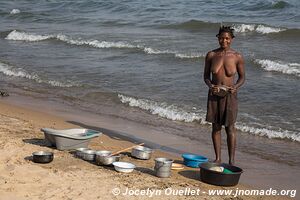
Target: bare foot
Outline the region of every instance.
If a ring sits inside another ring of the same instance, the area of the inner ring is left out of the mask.
[[[235,161],[233,160],[229,160],[229,165],[233,166],[235,163]]]
[[[217,159],[213,161],[213,163],[217,163],[220,164],[221,162],[221,160],[219,159]]]

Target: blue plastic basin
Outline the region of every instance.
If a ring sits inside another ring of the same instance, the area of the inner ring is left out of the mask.
[[[200,155],[192,154],[182,154],[182,156],[184,160],[184,165],[189,166],[187,167],[198,168],[199,166],[199,164],[203,163],[208,162],[208,158],[205,157]]]

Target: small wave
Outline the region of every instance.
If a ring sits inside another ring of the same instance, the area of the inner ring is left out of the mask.
[[[19,32],[19,31],[14,30],[8,34],[5,39],[9,40],[20,41],[24,41],[33,42],[45,40],[55,37],[51,35],[43,35],[31,34],[23,32]]]
[[[122,103],[127,104],[132,107],[137,107],[150,112],[152,114],[157,115],[164,118],[172,120],[188,122],[198,121],[202,124],[206,124],[204,117],[199,114],[192,112],[188,112],[174,105],[169,105],[165,103],[160,103],[153,101],[145,99],[139,99],[119,94],[118,95],[119,98]]]
[[[211,29],[216,30],[221,25],[218,23],[206,22],[192,19],[192,20],[187,21],[180,23],[166,25],[160,26],[163,28],[179,29],[191,31],[200,31],[204,29]]]
[[[94,40],[90,40],[72,39],[72,38],[62,34],[54,35],[45,35],[31,34],[14,30],[8,34],[5,39],[9,40],[22,41],[26,41],[30,42],[41,41],[51,39],[55,39],[74,45],[86,45],[98,48],[137,48],[136,46],[123,42],[110,42]]]
[[[176,52],[168,50],[159,50],[148,47],[141,47],[139,48],[143,49],[144,52],[148,54],[175,54]]]
[[[174,55],[174,57],[184,59],[190,59],[202,57],[205,57],[205,55],[201,53],[180,53],[176,51],[166,50],[160,50],[149,47],[146,47],[142,45],[136,45],[121,41],[115,42],[92,40],[74,39],[68,36],[62,34],[54,35],[45,35],[31,34],[14,30],[13,29],[5,38],[5,39],[10,40],[21,41],[34,42],[46,40],[50,39],[54,39],[73,45],[82,46],[80,45],[85,45],[96,48],[119,48],[138,49],[143,51],[144,53],[149,54],[167,54]]]
[[[284,1],[274,1],[276,2],[272,2],[271,7],[273,9],[282,9],[287,7],[291,5],[290,4]]]
[[[240,8],[245,11],[253,11],[255,12],[260,11],[273,12],[277,10],[281,10],[291,6],[292,5],[285,1],[272,0],[270,1],[254,1],[250,2],[248,1],[244,3],[242,3]]]
[[[276,33],[281,32],[286,30],[287,29],[272,27],[262,25],[248,24],[235,24],[233,27],[235,31],[236,32],[241,33],[252,32],[256,32],[262,34]]]
[[[269,26],[261,24],[245,24],[231,23],[227,23],[232,24],[233,28],[234,28],[235,32],[240,33],[255,32],[260,34],[264,34],[277,33],[288,30],[288,29],[276,27]],[[202,29],[208,30],[209,29],[215,31],[220,27],[220,23],[206,22],[195,20],[192,20],[178,24],[165,25],[164,27],[169,28],[174,28],[192,30],[197,30],[202,31]]]
[[[211,124],[205,121],[205,115],[203,111],[193,108],[194,112],[189,112],[177,106],[173,105],[169,105],[166,103],[161,103],[145,99],[140,99],[119,94],[118,93],[118,97],[122,103],[127,104],[132,107],[136,107],[149,112],[152,114],[157,115],[161,117],[175,121],[192,122],[200,122],[200,124]],[[246,125],[242,123],[237,123],[236,126],[237,129],[243,132],[249,133],[254,135],[263,136],[270,138],[288,139],[294,141],[300,142],[300,134],[298,133],[286,130],[273,130],[265,128],[261,128],[251,127]]]
[[[202,53],[195,53],[185,54],[179,53],[175,53],[175,57],[185,59],[199,58],[207,56],[206,55]]]
[[[287,30],[286,29],[271,27],[266,26],[262,25],[258,25],[256,28],[256,32],[264,34],[273,33],[277,33],[283,31]]]
[[[97,48],[137,48],[137,46],[129,44],[130,43],[124,42],[112,42],[93,40],[89,40],[73,39],[67,36],[60,34],[56,36],[57,39],[73,45],[86,45],[91,46]]]
[[[260,136],[264,136],[269,138],[288,139],[294,141],[300,142],[300,134],[298,133],[286,130],[281,130],[275,131],[277,130],[272,130],[265,128],[258,128],[250,127],[246,125],[242,124],[237,124],[236,127],[238,130]]]
[[[21,11],[18,9],[15,9],[11,10],[10,14],[12,15],[17,14],[19,14]]]
[[[45,80],[41,79],[38,75],[34,74],[31,74],[25,71],[24,69],[18,68],[17,69],[9,65],[4,63],[0,63],[0,72],[8,76],[19,77],[28,79],[36,81],[38,83],[45,83],[55,87],[69,87],[78,86],[78,85],[63,83],[53,80]]]
[[[264,70],[269,71],[273,71],[280,72],[286,74],[295,75],[299,77],[300,77],[300,64],[296,63],[287,63],[280,61],[273,61],[265,59],[255,59],[254,62],[260,65]]]
[[[201,53],[180,53],[176,51],[166,50],[159,50],[148,47],[139,47],[142,48],[145,53],[150,54],[167,54],[174,55],[175,58],[186,59],[191,59],[205,57],[205,55]]]

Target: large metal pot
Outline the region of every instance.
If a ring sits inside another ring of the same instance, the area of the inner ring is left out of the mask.
[[[134,148],[133,147],[131,154],[131,156],[139,159],[146,160],[150,159],[153,151],[152,149],[142,146],[138,146]]]
[[[51,163],[49,162],[53,161],[54,156],[52,152],[40,151],[38,152],[36,152],[32,153],[33,161],[33,162],[38,163]]]

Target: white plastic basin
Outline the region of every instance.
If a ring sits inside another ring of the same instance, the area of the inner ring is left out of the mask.
[[[126,162],[113,162],[114,167],[116,171],[125,173],[129,173],[133,171],[136,166],[134,164]]]

